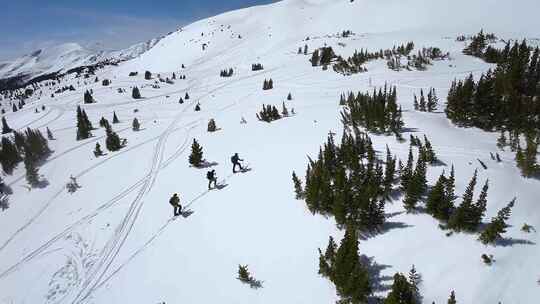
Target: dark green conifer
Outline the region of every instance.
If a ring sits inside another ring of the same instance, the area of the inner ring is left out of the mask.
[[[203,151],[202,147],[195,138],[191,147],[191,153],[189,157],[189,162],[192,166],[196,167],[200,167],[202,165],[203,159]]]

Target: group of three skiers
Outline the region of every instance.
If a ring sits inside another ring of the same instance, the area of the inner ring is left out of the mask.
[[[182,207],[180,203],[180,199],[177,193],[176,193],[170,198],[169,202],[173,207],[174,216],[178,216],[182,214]],[[217,188],[217,178],[215,170],[211,170],[207,172],[208,185],[208,189],[211,190],[213,183],[214,188]],[[236,153],[231,157],[231,161],[233,165],[233,173],[237,173],[236,168],[239,167],[240,171],[244,170],[240,162],[244,160],[239,158],[238,153]]]

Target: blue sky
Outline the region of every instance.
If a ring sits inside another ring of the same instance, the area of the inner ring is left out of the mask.
[[[274,0],[143,0],[29,0],[1,1],[2,13],[0,17],[0,61],[12,59],[40,48],[67,42],[76,42],[86,47],[97,49],[118,49],[159,36],[196,20],[234,9],[260,4],[275,2]]]

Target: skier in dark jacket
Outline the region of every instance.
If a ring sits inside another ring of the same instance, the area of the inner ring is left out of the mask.
[[[240,161],[243,161],[243,159],[240,159],[237,152],[231,157],[231,161],[233,164],[233,173],[236,173],[236,166],[238,166],[242,172],[243,168],[244,169],[240,163]]]
[[[174,210],[174,216],[177,216],[181,214],[182,207],[180,204],[180,200],[177,193],[175,193],[170,199],[169,203],[173,206]]]
[[[214,184],[214,187],[217,187],[217,178],[215,172],[215,170],[212,170],[207,172],[207,178],[209,182],[208,185],[208,189],[210,190],[212,189],[211,185]]]

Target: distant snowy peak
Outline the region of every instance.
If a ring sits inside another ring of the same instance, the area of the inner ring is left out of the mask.
[[[136,44],[128,48],[122,50],[106,51],[94,51],[86,49],[76,43],[67,43],[48,48],[40,49],[9,62],[0,62],[0,79],[15,77],[23,77],[29,79],[46,74],[64,71],[80,66],[89,65],[108,59],[127,60],[135,58],[149,50],[159,42],[163,37],[159,37],[148,41]]]

